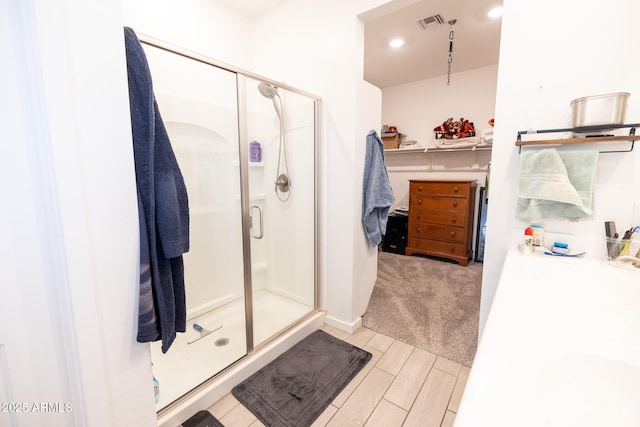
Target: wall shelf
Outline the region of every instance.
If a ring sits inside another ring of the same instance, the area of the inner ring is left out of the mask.
[[[492,147],[484,145],[479,147],[451,148],[444,149],[433,147],[427,147],[396,149],[385,150],[385,164],[393,166],[408,167],[413,166],[422,167],[426,166],[426,170],[421,168],[421,171],[431,172],[432,171],[449,171],[446,166],[443,170],[434,168],[434,164],[438,163],[442,165],[452,165],[455,169],[451,172],[464,172],[460,169],[460,164],[465,164],[469,167],[463,171],[466,172],[486,172],[486,168],[480,166],[490,159]],[[441,153],[444,154],[442,156],[436,155]],[[450,153],[457,153],[457,156]]]
[[[479,147],[459,148],[443,149],[431,147],[410,148],[404,149],[384,149],[386,155],[388,153],[395,154],[424,153],[427,154],[449,152],[466,152],[491,151],[492,148],[483,146],[484,147]]]
[[[515,145],[519,147],[519,152],[523,146],[557,145],[587,143],[630,142],[630,147],[626,150],[617,150],[599,151],[603,153],[630,152],[633,151],[635,141],[640,138],[635,135],[636,127],[640,127],[640,124],[621,124],[619,125],[613,125],[591,126],[576,128],[553,129],[543,130],[536,130],[535,134],[563,133],[582,134],[592,134],[592,135],[576,137],[556,139],[546,139],[542,138],[537,140],[522,141],[522,135],[530,135],[530,131],[519,131]],[[629,128],[629,134],[620,136],[609,134],[612,130]]]
[[[264,165],[264,161],[258,162],[252,162],[250,161],[248,162],[247,163],[250,169],[251,168],[264,168],[265,164]],[[233,163],[234,167],[239,167],[239,161],[236,161]]]

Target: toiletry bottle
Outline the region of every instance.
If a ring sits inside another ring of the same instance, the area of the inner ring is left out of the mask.
[[[159,382],[153,373],[153,370],[152,372],[153,382],[153,386],[155,399],[155,403],[157,404],[159,400]],[[152,365],[152,370],[153,368],[153,362]]]
[[[533,253],[533,230],[530,226],[525,229],[524,235],[523,250],[523,254],[527,255]]]
[[[253,162],[260,162],[262,159],[261,151],[261,147],[259,142],[254,140],[250,144],[250,161]]]
[[[532,241],[533,246],[543,246],[544,234],[544,230],[543,226],[539,225],[531,225],[531,227],[533,231],[533,243]]]
[[[159,383],[154,374],[153,379],[153,384],[155,399],[155,400],[156,405],[159,401],[159,394],[160,392],[159,387]]]

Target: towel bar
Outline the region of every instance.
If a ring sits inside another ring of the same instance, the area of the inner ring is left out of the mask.
[[[630,141],[630,146],[628,150],[613,150],[599,151],[599,153],[619,153],[632,152],[634,148],[635,142],[638,138],[635,134],[636,127],[640,127],[640,124],[622,124],[620,125],[609,125],[591,126],[576,128],[550,129],[546,130],[536,130],[535,133],[550,133],[569,132],[578,133],[601,132],[607,132],[614,129],[629,128],[629,135],[618,136],[604,135],[571,138],[565,139],[558,139],[522,141],[522,135],[529,134],[530,131],[518,131],[517,138],[515,145],[519,147],[520,154],[523,146],[544,145],[557,145],[583,143],[608,142],[613,142]]]

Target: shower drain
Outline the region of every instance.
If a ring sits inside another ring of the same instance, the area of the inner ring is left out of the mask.
[[[227,345],[230,341],[228,338],[220,338],[215,341],[215,346],[217,346],[219,347]]]

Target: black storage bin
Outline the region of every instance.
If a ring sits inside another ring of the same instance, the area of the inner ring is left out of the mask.
[[[408,217],[404,215],[399,215],[392,213],[388,215],[386,232],[382,242],[382,251],[400,254],[404,255],[407,242],[408,226]]]

